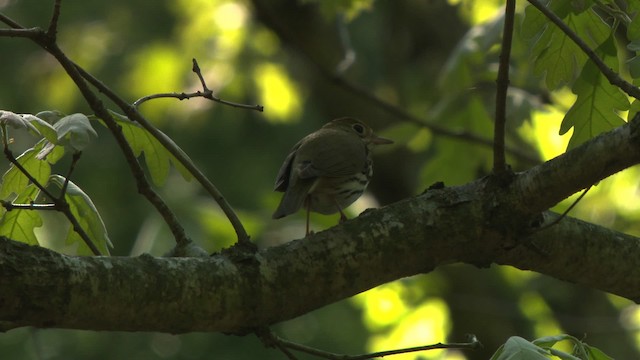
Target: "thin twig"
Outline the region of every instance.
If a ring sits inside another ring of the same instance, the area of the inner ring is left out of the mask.
[[[26,204],[18,204],[3,200],[0,200],[0,204],[8,211],[17,210],[26,210],[49,211],[59,211],[59,208],[54,203],[48,204],[38,204],[34,203]]]
[[[568,215],[568,214],[582,199],[592,187],[594,185],[591,185],[586,188],[583,191],[575,201],[559,216],[552,222],[541,227],[535,230],[538,232],[546,229],[557,224]]]
[[[538,0],[527,0],[530,4],[538,9],[542,13],[572,40],[589,58],[599,69],[612,85],[617,86],[629,95],[637,99],[640,99],[640,88],[637,87],[621,78],[618,74],[605,64],[591,48],[567,25],[553,12]]]
[[[74,64],[77,70],[82,76],[86,80],[123,110],[129,119],[138,123],[163,145],[193,176],[218,204],[229,220],[235,231],[238,238],[238,242],[247,245],[251,244],[249,237],[241,222],[231,206],[217,188],[191,160],[186,156],[182,150],[165,135],[156,128],[133,106],[129,104],[103,83],[78,65]]]
[[[20,29],[24,30],[24,27],[23,27],[19,24],[10,18],[5,15],[1,13],[0,14],[0,22],[2,22],[6,24],[10,27],[14,29]]]
[[[75,167],[81,156],[82,152],[78,151],[77,151],[73,153],[72,160],[64,182],[62,187],[60,197],[62,198],[65,196],[70,179],[72,173],[75,168]]]
[[[51,17],[47,32],[47,35],[54,41],[56,40],[57,36],[57,31],[58,23],[61,11],[61,4],[62,0],[55,0],[54,2],[54,6]]]
[[[346,80],[343,76],[337,76],[334,71],[328,70],[323,66],[297,42],[297,37],[292,35],[287,27],[281,26],[276,22],[270,25],[272,30],[277,33],[280,38],[292,44],[302,59],[315,68],[322,78],[323,77],[327,79],[335,85],[347,91],[393,116],[397,119],[412,123],[429,130],[436,135],[459,140],[469,143],[474,143],[488,147],[492,147],[493,143],[492,139],[486,138],[465,130],[453,130],[433,122],[418,117],[411,114],[404,109],[381,99],[372,93],[369,88],[364,88]],[[508,153],[518,159],[531,165],[537,165],[542,162],[539,158],[519,149],[508,146],[504,147]]]
[[[506,0],[504,23],[502,42],[497,80],[495,121],[494,128],[493,151],[493,170],[496,175],[500,175],[507,171],[505,156],[505,142],[506,112],[507,94],[510,81],[509,80],[510,59],[515,13],[515,0]]]
[[[184,93],[186,92],[178,93],[175,92],[171,93],[161,93],[148,95],[136,100],[133,104],[134,108],[138,108],[140,104],[153,99],[164,98],[176,98],[182,101],[182,100],[200,97],[233,107],[259,111],[262,112],[265,108],[261,105],[252,105],[236,103],[219,98],[213,94],[213,91],[208,88],[195,58],[192,59],[193,65],[192,71],[197,75],[204,91],[198,91],[190,93]]]
[[[5,141],[7,134],[6,127],[2,125],[2,130],[3,134],[2,138],[4,155],[20,172],[46,196],[51,200],[58,211],[62,212],[71,224],[74,230],[82,239],[91,251],[97,256],[103,255],[102,254],[82,227],[71,211],[69,205],[63,197],[57,198],[47,190],[45,186],[32,176],[13,155],[11,151],[8,147],[8,141]],[[2,203],[8,211],[12,210],[3,203]],[[13,206],[17,209],[20,209],[20,206]]]
[[[465,130],[453,130],[435,123],[426,121],[418,117],[411,114],[400,107],[396,106],[381,99],[368,90],[358,86],[341,77],[334,76],[327,72],[318,65],[317,66],[318,70],[326,76],[332,79],[335,84],[366,100],[399,119],[412,123],[429,130],[434,134],[471,143],[475,143],[493,148],[493,141],[490,139]],[[508,153],[515,157],[532,165],[536,165],[540,163],[540,159],[535,157],[530,154],[509,146],[504,146]]]
[[[283,339],[278,336],[269,329],[262,329],[255,334],[264,342],[266,346],[275,346],[279,348],[285,348],[301,352],[318,357],[331,360],[363,360],[414,352],[438,349],[465,349],[474,350],[480,348],[481,344],[475,336],[471,335],[469,342],[461,343],[451,343],[445,344],[441,343],[407,348],[355,355],[338,354],[303,345]]]

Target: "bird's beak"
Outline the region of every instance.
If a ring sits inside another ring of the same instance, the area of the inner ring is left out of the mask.
[[[393,140],[381,137],[374,135],[372,135],[371,139],[371,143],[375,145],[393,144],[394,142]]]

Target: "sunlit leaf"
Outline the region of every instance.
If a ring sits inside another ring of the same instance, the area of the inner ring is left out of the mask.
[[[97,137],[97,134],[91,125],[87,116],[83,114],[78,113],[69,115],[62,118],[53,125],[57,131],[58,137],[58,143],[64,145],[68,145],[77,151],[81,151],[85,149],[93,139]]]
[[[162,186],[166,181],[169,172],[169,168],[172,163],[178,170],[185,180],[191,180],[191,175],[187,169],[156,139],[148,132],[139,125],[131,121],[126,117],[111,111],[111,113],[121,127],[124,135],[136,156],[140,156],[143,152],[146,163],[153,182],[157,186]],[[169,142],[173,144],[175,148],[180,149],[171,139],[162,134]]]
[[[32,210],[24,210],[15,209],[5,212],[0,221],[0,235],[5,236],[11,239],[33,245],[38,245],[38,240],[33,230],[37,227],[41,227],[43,223],[38,211]],[[39,193],[39,189],[32,184],[25,188],[23,190],[13,202],[17,204],[28,204],[36,199]]]
[[[34,126],[30,120],[21,115],[8,111],[0,110],[0,124],[5,124],[15,129],[20,129],[27,130],[35,134],[39,134],[38,129]]]
[[[574,337],[566,334],[562,334],[558,335],[541,337],[531,342],[540,347],[546,348],[550,348],[554,346],[556,343],[567,340],[574,341],[578,340]]]
[[[69,180],[64,198],[69,205],[71,212],[82,228],[104,256],[109,254],[109,247],[113,247],[107,233],[105,225],[97,209],[88,195],[72,182]],[[70,227],[66,242],[70,244],[79,243],[78,254],[85,255],[93,255],[80,236]],[[51,175],[51,182],[62,189],[65,182],[65,178],[59,175]]]
[[[51,168],[49,162],[37,159],[37,155],[42,149],[47,141],[43,139],[32,148],[27,150],[17,158],[18,163],[37,181],[42,185],[46,185],[51,172]],[[29,184],[29,179],[24,175],[20,169],[12,165],[5,173],[2,178],[2,183],[0,187],[0,199],[5,199],[12,194],[20,194],[26,189]]]
[[[550,359],[548,351],[520,337],[512,336],[507,341],[492,357],[491,360],[546,360]]]
[[[563,134],[573,127],[574,132],[567,148],[573,148],[577,146],[599,134],[624,124],[624,122],[615,111],[629,110],[629,102],[627,98],[618,87],[612,85],[592,62],[588,62],[584,67],[572,90],[578,96],[574,104],[564,117],[559,134]],[[615,70],[618,66],[614,42],[612,38],[600,47],[597,52],[609,67]]]
[[[591,360],[613,360],[613,358],[609,356],[597,348],[589,345],[584,345],[587,350]]]
[[[49,141],[53,142],[57,142],[57,133],[56,129],[47,122],[33,115],[29,114],[23,114],[22,116],[24,120],[28,121],[37,131],[35,132],[40,135],[41,135]]]
[[[544,74],[547,87],[551,90],[556,89],[562,85],[572,83],[576,76],[587,60],[587,57],[582,50],[561,31],[558,27],[546,20],[540,12],[532,6],[528,6],[525,11],[525,17],[522,27],[522,33],[524,37],[534,42],[531,53],[535,63],[535,72],[540,75]],[[559,17],[573,30],[592,48],[596,48],[610,36],[612,30],[593,10],[578,12],[574,6],[572,1],[551,1],[551,10]]]

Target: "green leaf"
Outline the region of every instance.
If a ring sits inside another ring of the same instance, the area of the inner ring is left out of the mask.
[[[627,61],[627,67],[628,65],[630,75],[635,79],[639,79],[640,77],[640,56],[635,56]]]
[[[420,179],[423,186],[428,186],[438,181],[446,180],[448,184],[462,184],[476,178],[479,171],[488,170],[491,166],[491,150],[487,148],[478,148],[478,146],[464,141],[454,142],[435,136],[433,143],[433,156],[421,170]],[[447,105],[443,112],[435,115],[439,118],[446,118],[451,129],[464,129],[472,133],[489,138],[492,120],[481,98],[476,95],[462,98]],[[465,154],[461,159],[460,154]]]
[[[27,150],[17,158],[18,163],[37,181],[42,185],[46,185],[52,168],[48,162],[37,158],[38,153],[41,151],[47,140],[43,139],[32,148]],[[5,173],[2,178],[2,183],[0,186],[0,199],[6,199],[12,194],[20,194],[26,189],[29,184],[29,179],[16,167],[12,165]]]
[[[38,211],[32,210],[21,210],[16,209],[5,212],[0,221],[0,235],[5,236],[11,239],[33,245],[38,245],[38,240],[33,230],[37,227],[41,227],[43,223]],[[39,193],[39,189],[33,184],[25,188],[17,197],[14,202],[18,204],[27,204],[36,199]]]
[[[97,137],[97,134],[91,125],[87,116],[83,114],[77,113],[62,118],[53,125],[57,132],[58,140],[58,144],[71,146],[75,151],[81,151],[85,149],[91,141],[92,139]]]
[[[38,130],[30,121],[26,119],[21,115],[8,111],[0,110],[0,124],[5,124],[15,129],[29,130],[33,133],[39,134]]]
[[[546,84],[551,91],[563,85],[572,83],[579,71],[587,61],[587,57],[581,49],[572,41],[556,26],[552,24],[535,8],[528,6],[525,10],[525,19],[522,26],[522,35],[534,43],[531,52],[531,56],[535,63],[534,70],[537,75],[545,75]],[[551,9],[559,17],[587,43],[591,48],[595,48],[607,40],[612,32],[611,28],[592,10],[578,11],[572,7],[572,2],[563,0],[556,0],[551,2]]]
[[[124,136],[137,157],[144,153],[145,162],[147,166],[153,182],[157,186],[162,186],[166,181],[169,172],[169,168],[171,164],[178,170],[185,180],[190,181],[191,175],[187,169],[156,139],[147,131],[138,124],[131,121],[125,116],[110,111],[122,129]],[[180,148],[169,138],[165,134],[161,134],[178,149]]]
[[[471,30],[466,33],[463,39],[459,42],[445,63],[444,68],[438,80],[438,83],[441,93],[450,94],[468,90],[468,88],[474,86],[478,71],[487,71],[486,68],[487,57],[491,54],[491,49],[500,41],[504,22],[502,17],[493,21],[474,26]]]
[[[543,348],[549,348],[553,347],[556,343],[567,340],[578,342],[578,341],[575,337],[565,334],[559,334],[561,335],[548,336],[539,338],[531,342],[532,343]]]
[[[548,360],[550,357],[548,351],[520,337],[511,336],[504,345],[500,347],[496,353],[492,356],[491,360]]]
[[[80,225],[104,256],[109,254],[109,247],[113,246],[108,236],[106,228],[102,219],[95,206],[89,196],[76,185],[73,182],[69,181],[65,195],[65,199],[69,206],[72,213]],[[79,243],[78,254],[85,255],[93,255],[80,236],[70,227],[67,237],[67,244]],[[65,178],[59,175],[52,175],[50,178],[51,182],[62,189],[65,182]]]
[[[59,111],[55,110],[49,110],[47,111],[43,111],[36,114],[35,116],[45,121],[50,124],[54,124],[64,117],[66,115]]]
[[[36,130],[37,134],[41,135],[49,141],[55,143],[57,142],[58,135],[56,129],[47,122],[45,120],[41,119],[36,116],[29,114],[23,114],[22,116],[24,120],[29,122]]]
[[[614,112],[628,110],[630,105],[627,98],[618,87],[611,85],[607,79],[592,62],[587,62],[571,90],[579,97],[564,117],[559,134],[563,134],[573,127],[574,131],[568,146],[570,150],[599,134],[624,124],[624,121]],[[609,67],[616,71],[617,65],[616,48],[612,37],[596,51]]]
[[[591,346],[585,344],[585,348],[587,349],[590,359],[591,360],[613,360],[613,358],[607,355],[599,349],[595,347]]]

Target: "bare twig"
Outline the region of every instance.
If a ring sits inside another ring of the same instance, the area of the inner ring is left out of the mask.
[[[54,2],[54,6],[48,29],[47,31],[47,35],[54,41],[56,40],[57,36],[57,30],[61,9],[61,4],[62,0],[55,0]]]
[[[513,33],[515,10],[515,0],[507,0],[506,2],[502,43],[497,80],[495,121],[494,128],[493,151],[493,170],[496,175],[503,174],[507,169],[505,157],[505,141],[506,111],[507,95],[509,84],[509,79],[510,57]]]
[[[175,145],[170,139],[156,128],[133,106],[129,104],[103,83],[78,65],[74,64],[77,70],[86,80],[123,110],[129,119],[137,122],[154,137],[184,166],[213,198],[228,218],[236,233],[238,238],[238,242],[246,245],[250,245],[250,239],[244,227],[231,206],[217,188],[184,153],[180,148]]]
[[[350,355],[338,354],[329,352],[300,344],[283,339],[273,333],[269,328],[257,330],[256,335],[261,339],[266,346],[272,347],[274,346],[280,349],[289,349],[301,352],[318,357],[331,360],[363,360],[414,352],[438,349],[463,349],[474,350],[480,348],[481,344],[474,335],[470,335],[469,342],[461,343],[451,343],[445,344],[441,343],[407,348],[384,351],[357,355]]]
[[[18,204],[3,200],[0,200],[0,204],[8,211],[17,210],[26,210],[59,211],[59,208],[54,203],[48,204],[38,204],[34,203],[26,204]]]
[[[62,198],[65,196],[68,185],[70,180],[71,174],[72,174],[74,169],[82,154],[83,153],[79,151],[75,151],[77,152],[74,152],[72,157],[72,161],[66,176],[62,187],[61,190],[60,198]]]
[[[640,99],[640,88],[637,87],[621,78],[618,74],[605,64],[591,48],[568,26],[555,14],[538,0],[527,0],[530,4],[538,9],[542,13],[572,40],[594,63],[611,84],[618,87],[631,96],[637,99]]]
[[[147,95],[135,101],[132,105],[136,108],[143,103],[152,99],[165,98],[177,98],[178,100],[182,100],[200,97],[204,98],[226,105],[239,108],[254,110],[262,112],[265,108],[261,105],[252,105],[236,103],[219,98],[213,94],[213,91],[208,88],[195,58],[194,57],[192,71],[197,75],[204,90],[190,93],[162,93]]]
[[[537,229],[536,228],[536,232],[544,230],[548,228],[557,224],[568,215],[568,214],[582,199],[592,187],[594,185],[591,185],[586,188],[583,191],[575,201],[559,216],[552,222],[541,227]]]

